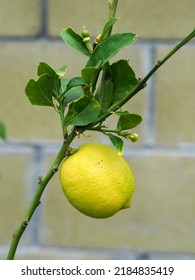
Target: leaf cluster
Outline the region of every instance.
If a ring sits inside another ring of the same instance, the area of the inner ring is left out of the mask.
[[[126,111],[122,111],[121,107],[131,91],[137,86],[139,82],[127,60],[120,60],[111,64],[110,61],[121,49],[132,44],[136,41],[137,35],[133,33],[118,33],[110,36],[110,31],[113,25],[118,20],[112,17],[105,25],[99,38],[89,45],[90,38],[86,40],[72,29],[68,28],[61,31],[61,36],[65,43],[87,57],[87,61],[85,67],[81,69],[80,76],[69,79],[66,76],[67,65],[60,69],[56,70],[44,62],[39,62],[37,73],[38,77],[36,80],[32,79],[28,82],[25,91],[32,105],[47,106],[53,107],[60,115],[63,133],[68,134],[68,126],[75,126],[81,133],[86,130],[96,130],[103,133],[108,136],[117,150],[122,153],[123,147],[123,142],[122,138],[130,139],[134,142],[136,137],[133,138],[131,133],[128,130],[137,126],[142,120],[141,116]],[[116,114],[118,117],[117,125],[115,130],[106,129],[103,123],[111,114]]]

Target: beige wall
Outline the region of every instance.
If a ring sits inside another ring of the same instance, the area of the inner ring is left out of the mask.
[[[194,108],[195,100],[195,44],[193,40],[175,55],[150,81],[147,88],[126,106],[130,111],[143,115],[144,121],[136,131],[141,137],[137,144],[126,143],[125,156],[135,173],[136,189],[131,209],[122,211],[110,219],[102,220],[95,220],[84,216],[71,207],[64,198],[59,184],[58,175],[50,182],[45,192],[40,206],[25,233],[19,248],[17,258],[75,258],[79,259],[134,258],[192,258],[195,254],[195,224],[194,220],[195,204],[195,137],[194,128],[195,112]],[[5,122],[8,136],[7,144],[0,142],[0,172],[2,176],[0,183],[0,257],[5,257],[12,234],[22,217],[35,189],[38,176],[45,172],[55,156],[62,140],[59,120],[52,108],[32,107],[24,94],[24,89],[29,79],[36,78],[36,68],[39,61],[45,61],[55,68],[68,64],[68,77],[79,75],[81,67],[85,64],[85,57],[66,47],[59,36],[61,29],[70,26],[79,33],[84,24],[94,37],[100,33],[108,14],[107,1],[83,0],[72,1],[52,0],[45,1],[37,0],[0,0],[0,119]],[[136,32],[139,36],[139,41],[133,46],[125,49],[116,58],[128,58],[138,77],[143,77],[156,61],[162,58],[180,40],[193,30],[195,4],[193,0],[136,1],[132,0],[119,0],[117,16],[121,18],[114,30],[118,32]],[[100,135],[87,133],[85,137],[75,140],[75,146],[87,141],[100,141],[110,143]]]

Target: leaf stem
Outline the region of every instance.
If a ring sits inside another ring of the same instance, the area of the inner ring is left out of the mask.
[[[7,260],[11,260],[14,259],[15,253],[17,249],[20,239],[24,232],[31,219],[31,218],[39,204],[40,204],[40,199],[44,190],[46,186],[53,176],[58,170],[58,168],[61,162],[65,156],[66,151],[70,144],[73,140],[75,138],[76,134],[75,130],[73,130],[70,134],[67,139],[62,145],[53,163],[45,176],[41,178],[40,179],[38,183],[37,189],[35,193],[31,203],[24,216],[19,226],[14,233],[12,237],[12,241],[10,247],[7,257]]]
[[[97,126],[95,127],[88,128],[88,130],[93,131],[95,131],[105,133],[114,133],[119,135],[121,131],[119,130],[113,129],[115,130],[111,129],[107,129],[102,127]]]
[[[60,118],[62,130],[63,136],[64,134],[66,129],[64,127],[64,118],[65,106],[63,104],[63,100],[59,100],[59,112],[58,112],[60,116]]]

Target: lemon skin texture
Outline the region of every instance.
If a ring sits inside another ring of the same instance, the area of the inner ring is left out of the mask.
[[[112,216],[120,210],[122,209],[129,208],[131,203],[131,198],[134,191],[135,185],[133,174],[129,166],[122,156],[117,153],[114,149],[104,144],[92,142],[80,146],[74,154],[66,158],[63,162],[60,169],[60,179],[63,191],[69,202],[79,211],[88,216],[95,218],[106,218]]]

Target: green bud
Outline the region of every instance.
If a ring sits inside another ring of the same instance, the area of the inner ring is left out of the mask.
[[[133,142],[136,142],[137,141],[139,137],[137,133],[133,133],[129,134],[128,138]]]
[[[82,37],[84,38],[89,37],[89,32],[84,25],[83,28],[81,32]]]
[[[86,37],[84,38],[83,39],[84,44],[85,43],[89,43],[90,41],[90,37]]]

